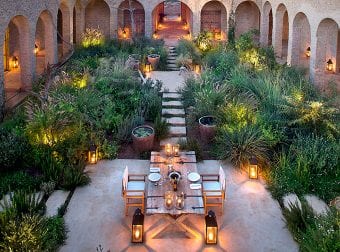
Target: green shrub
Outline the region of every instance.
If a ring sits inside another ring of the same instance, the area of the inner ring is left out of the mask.
[[[42,247],[47,251],[57,251],[59,247],[65,243],[67,237],[66,233],[67,231],[64,219],[62,217],[54,216],[56,217],[51,217],[46,219],[44,222],[43,229],[47,232],[43,235],[42,240]]]
[[[160,115],[156,118],[154,125],[155,133],[156,138],[159,140],[165,139],[168,136],[169,132],[169,125],[166,120],[162,119]]]
[[[196,46],[195,43],[189,40],[184,39],[180,39],[176,47],[176,51],[178,55],[187,55],[192,59],[192,63],[195,64],[200,64],[201,62],[201,56],[200,52]]]
[[[180,146],[180,149],[188,151],[194,151],[196,156],[196,160],[199,162],[203,160],[203,156],[202,149],[199,143],[196,139],[188,138],[187,141],[180,140],[179,142]]]
[[[63,170],[63,180],[60,185],[62,189],[68,190],[72,190],[78,186],[82,186],[86,185],[90,182],[90,178],[86,172],[84,172],[85,163],[81,161],[77,164],[72,166],[65,166]]]

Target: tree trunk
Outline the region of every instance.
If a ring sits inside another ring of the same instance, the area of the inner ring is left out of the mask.
[[[129,0],[129,10],[130,14],[131,26],[131,37],[134,38],[136,31],[135,23],[134,18],[134,8],[132,6],[132,0]]]

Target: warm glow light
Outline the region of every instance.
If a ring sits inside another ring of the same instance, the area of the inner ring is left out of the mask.
[[[152,66],[150,62],[147,62],[145,65],[145,73],[150,73],[152,70]]]
[[[35,44],[34,53],[37,55],[39,51],[39,46],[38,48],[37,44]]]
[[[253,158],[250,158],[249,163],[249,178],[252,179],[257,179],[258,177],[258,162],[256,158],[255,157],[251,157]]]
[[[333,63],[331,59],[330,58],[327,62],[327,67],[325,68],[329,71],[333,71]]]
[[[133,216],[132,222],[132,226],[131,235],[132,233],[131,239],[132,239],[131,241],[135,243],[142,243],[143,241],[143,233],[144,227],[143,229],[144,221],[144,216],[142,212],[141,213],[141,209],[137,208]]]
[[[212,242],[214,239],[214,234],[212,228],[208,228],[208,241]]]
[[[140,227],[136,227],[136,229],[134,235],[134,236],[136,240],[140,239],[141,232]]]
[[[167,156],[171,156],[172,154],[172,145],[169,143],[165,145],[165,152]]]
[[[14,56],[12,59],[12,67],[14,68],[18,68],[19,66],[19,64],[18,57]]]
[[[205,235],[206,236],[205,239],[206,244],[217,244],[218,231],[218,227],[215,214],[214,212],[210,210],[208,213],[209,214],[205,216],[205,222],[206,226]]]
[[[250,167],[249,176],[250,178],[254,179],[258,178],[257,177],[256,167]]]
[[[89,149],[88,156],[88,162],[91,164],[96,164],[98,160],[98,149],[96,145],[92,144],[91,144]]]
[[[179,155],[179,151],[180,147],[179,144],[177,144],[173,146],[173,153],[175,157],[178,157]]]
[[[311,49],[309,46],[306,50],[306,53],[305,53],[307,57],[310,57],[311,55]]]

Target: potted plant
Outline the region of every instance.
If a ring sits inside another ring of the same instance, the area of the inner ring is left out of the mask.
[[[151,150],[153,147],[155,133],[154,129],[150,126],[146,125],[142,125],[142,126],[135,127],[132,131],[133,148],[138,151],[141,152]]]
[[[199,129],[201,137],[206,141],[210,141],[214,138],[216,130],[216,119],[214,116],[208,115],[209,116],[204,116],[200,118],[199,119]]]
[[[147,60],[151,63],[152,67],[152,69],[156,69],[160,59],[160,55],[155,53],[155,49],[152,47],[150,47],[148,51]]]

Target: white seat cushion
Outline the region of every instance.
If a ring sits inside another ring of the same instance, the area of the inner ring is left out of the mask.
[[[203,192],[208,196],[222,196],[221,189],[221,184],[219,182],[215,181],[205,181],[207,182],[203,182]],[[204,192],[206,191],[217,191],[215,192]]]
[[[145,182],[143,181],[129,181],[127,185],[127,189],[126,194],[128,196],[142,196],[143,194],[143,192],[128,192],[131,190],[135,190],[144,191],[145,189]]]

